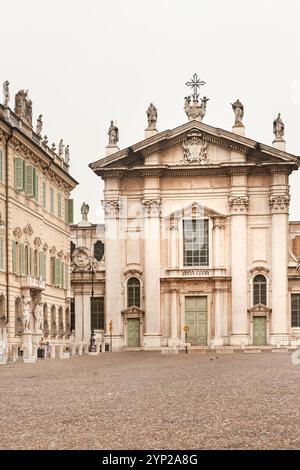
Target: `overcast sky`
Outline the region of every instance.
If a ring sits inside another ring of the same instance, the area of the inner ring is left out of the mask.
[[[210,98],[204,123],[230,130],[233,123],[233,115],[230,103],[237,98],[244,102],[246,136],[271,145],[273,139],[272,128],[273,120],[280,111],[286,127],[287,151],[300,155],[300,73],[299,36],[300,0],[205,0],[116,0],[112,1],[88,0],[16,0],[1,3],[0,60],[0,81],[9,80],[11,84],[11,97],[21,88],[29,89],[33,103],[34,123],[39,114],[43,114],[44,129],[50,144],[61,139],[70,144],[71,174],[81,183],[73,194],[75,201],[75,221],[80,220],[80,206],[83,200],[90,204],[90,221],[99,222],[103,218],[101,209],[102,189],[100,179],[88,168],[88,164],[104,156],[110,119],[116,120],[120,131],[120,149],[143,139],[146,122],[145,110],[152,100],[158,109],[158,129],[162,131],[185,123],[187,119],[183,109],[184,97],[188,93],[184,83],[196,72],[206,83],[203,93]],[[294,173],[291,179],[291,218],[300,220],[300,174]]]

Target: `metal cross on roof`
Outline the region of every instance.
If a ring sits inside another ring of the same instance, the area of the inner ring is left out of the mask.
[[[200,78],[198,78],[197,74],[194,74],[191,80],[187,82],[186,83],[187,86],[191,87],[193,91],[192,96],[194,100],[197,100],[199,96],[198,92],[198,88],[199,88],[205,84],[205,82],[200,80]]]

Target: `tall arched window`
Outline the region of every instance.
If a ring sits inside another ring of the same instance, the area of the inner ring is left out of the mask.
[[[140,281],[136,277],[132,277],[128,280],[127,287],[127,307],[134,306],[140,307]]]
[[[63,337],[65,333],[64,332],[63,313],[63,308],[61,307],[60,306],[58,311],[59,319],[59,335],[61,338]]]
[[[267,303],[267,284],[265,276],[261,275],[256,275],[253,280],[253,304],[255,305],[259,304],[266,305]]]

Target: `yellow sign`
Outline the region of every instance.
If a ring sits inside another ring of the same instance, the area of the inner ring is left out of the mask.
[[[189,330],[189,326],[188,325],[184,325],[183,330],[186,332],[190,331]]]
[[[113,323],[111,319],[109,322],[109,331],[112,332],[113,330]]]

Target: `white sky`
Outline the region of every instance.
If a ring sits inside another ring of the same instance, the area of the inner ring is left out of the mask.
[[[80,220],[80,206],[83,200],[90,205],[90,220],[98,223],[101,219],[102,186],[99,179],[88,167],[88,163],[103,157],[110,120],[116,120],[120,131],[120,149],[143,139],[146,123],[146,109],[152,100],[158,109],[158,127],[160,131],[178,126],[187,121],[183,108],[184,98],[187,94],[185,83],[196,71],[206,83],[202,93],[210,98],[204,123],[230,130],[233,123],[233,114],[230,103],[238,97],[244,104],[246,135],[268,145],[273,141],[272,126],[274,117],[281,111],[286,128],[287,151],[300,155],[300,71],[299,36],[300,0],[191,0],[187,1],[173,0],[84,0],[15,0],[11,2],[1,1],[0,49],[1,53],[0,81],[9,80],[11,84],[11,106],[14,106],[14,94],[21,88],[29,89],[33,103],[34,123],[39,114],[43,113],[44,127],[43,134],[47,134],[50,144],[62,138],[71,146],[71,173],[81,184],[73,193],[75,201],[75,222]],[[300,174],[294,173],[291,178],[291,220],[300,219]]]

